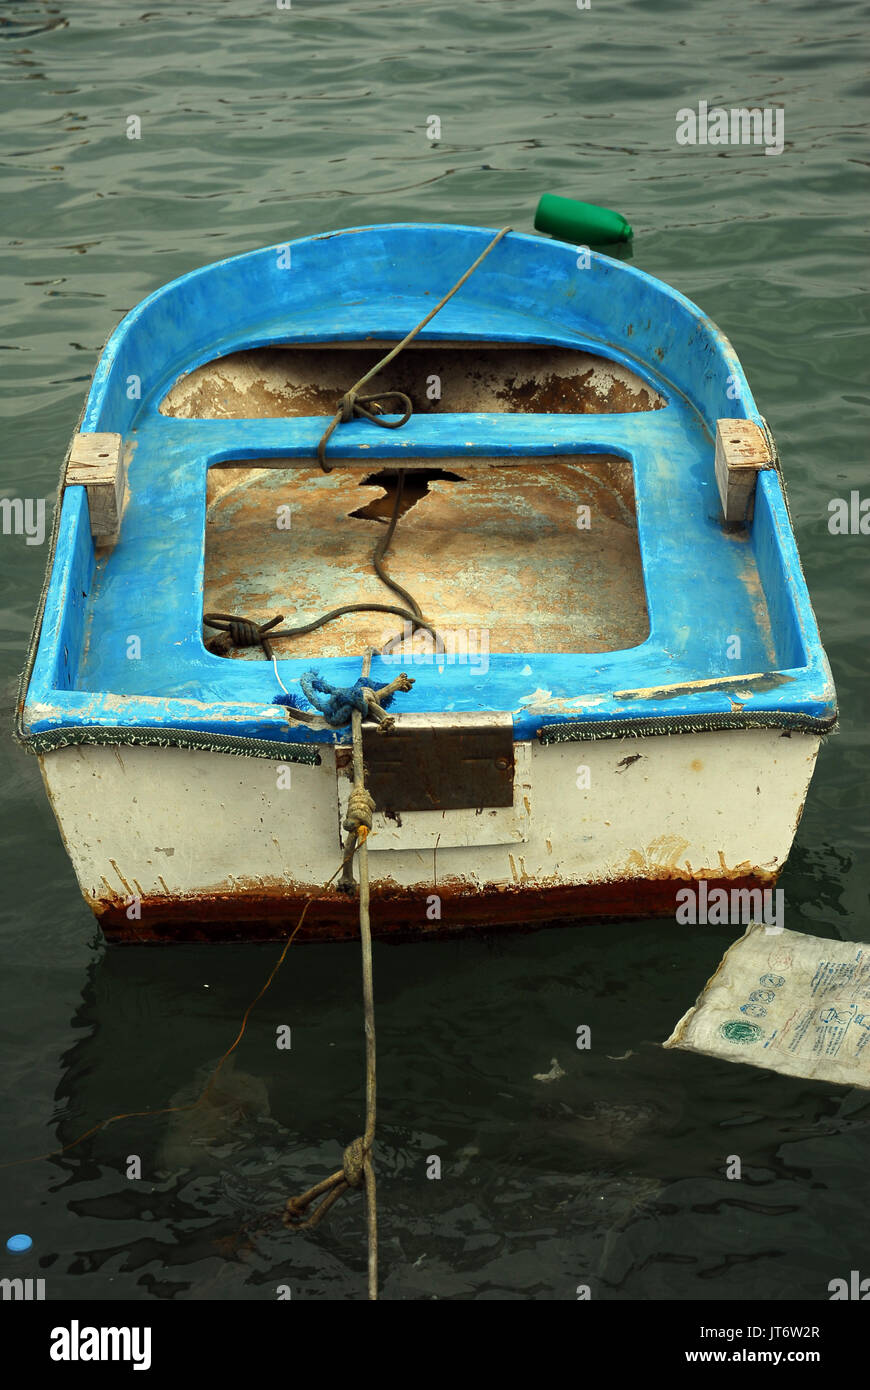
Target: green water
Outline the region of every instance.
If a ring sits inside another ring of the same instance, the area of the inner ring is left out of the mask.
[[[841,697],[842,729],[824,748],[784,878],[788,926],[821,936],[868,940],[867,651],[869,537],[829,534],[828,502],[869,486],[866,447],[866,96],[860,85],[867,21],[857,4],[705,4],[492,0],[434,4],[403,0],[295,0],[288,11],[260,0],[38,4],[27,0],[0,16],[3,487],[9,497],[49,497],[101,345],[125,311],[166,280],[216,258],[320,230],[390,220],[450,221],[530,230],[537,196],[548,189],[619,209],[635,227],[634,262],[696,300],[731,337],[780,446],[804,568]],[[599,1299],[827,1299],[827,1282],[856,1268],[870,1276],[862,1226],[870,1155],[869,1093],[786,1078],[658,1048],[719,961],[730,933],[639,921],[469,942],[376,948],[382,1295],[398,1299],[573,1299],[581,1282]],[[227,1091],[207,1116],[121,1120],[68,1155],[3,1171],[0,1233],[30,1232],[48,1298],[272,1299],[281,1283],[297,1298],[351,1298],[364,1293],[364,1219],[360,1198],[344,1199],[316,1236],[287,1236],[274,1220],[286,1197],[338,1167],[342,1144],[359,1132],[363,1061],[356,948],[297,948],[253,1017]],[[183,1103],[229,1043],[275,957],[274,947],[106,952],[80,899],[33,761],[8,740],[3,743],[3,1162],[49,1151],[113,1113]],[[8,725],[46,555],[13,534],[0,537],[4,708]],[[674,113],[703,99],[726,107],[784,105],[786,148],[677,146]],[[532,1079],[556,1057],[566,1076],[548,1085]],[[593,1051],[575,1050],[576,1027],[592,1026]],[[742,1157],[743,1182],[724,1179],[729,1154]],[[275,1029],[292,1026],[292,1050],[276,1051]],[[141,117],[141,140],[126,139],[128,115]],[[125,1176],[131,1154],[142,1158],[142,1180]],[[431,1154],[442,1159],[441,1181],[426,1178]],[[430,115],[441,118],[441,141],[426,138]]]

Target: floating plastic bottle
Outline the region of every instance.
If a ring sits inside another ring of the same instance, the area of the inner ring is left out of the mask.
[[[599,206],[552,194],[544,194],[540,199],[535,213],[534,224],[535,229],[575,245],[604,245],[631,240],[633,234],[631,226],[620,213]]]

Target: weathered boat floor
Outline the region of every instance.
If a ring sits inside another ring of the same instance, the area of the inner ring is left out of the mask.
[[[662,409],[666,399],[625,364],[580,349],[498,343],[451,343],[414,341],[366,386],[368,392],[399,390],[410,397],[415,414],[490,412],[614,414]],[[371,367],[392,343],[362,343],[304,344],[246,350],[219,357],[180,377],[159,406],[162,414],[179,418],[224,419],[299,417],[333,414],[336,400]]]
[[[635,516],[631,464],[622,458],[589,456],[505,466],[494,463],[407,473],[403,490],[403,509],[389,552],[388,573],[415,596],[444,643],[446,657],[484,665],[488,652],[596,652],[629,648],[646,640],[649,628]],[[283,612],[286,625],[302,624],[334,607],[364,602],[397,603],[397,597],[378,580],[370,559],[393,507],[397,473],[386,469],[365,473],[339,469],[325,476],[318,467],[277,469],[248,464],[208,470],[204,608],[265,619]],[[275,643],[279,656],[356,656],[363,643],[381,649],[388,638],[402,634],[402,620],[383,613],[349,613],[313,633]],[[432,639],[423,631],[413,639],[413,652],[420,658],[432,650]],[[232,654],[263,661],[260,648],[244,648]],[[405,660],[413,654],[407,633],[401,651]]]

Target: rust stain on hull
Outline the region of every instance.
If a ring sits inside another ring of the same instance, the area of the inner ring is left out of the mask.
[[[374,937],[389,940],[443,939],[473,931],[516,930],[588,920],[625,919],[675,915],[677,891],[697,884],[698,876],[659,872],[655,875],[581,885],[538,885],[528,881],[483,892],[458,882],[419,886],[414,890],[374,884],[370,901]],[[128,900],[102,898],[89,901],[108,942],[123,944],[210,942],[280,941],[294,928],[309,894],[301,886],[288,885],[284,890],[192,895],[184,898],[145,897],[140,901],[141,918],[132,920],[127,916]],[[358,940],[358,900],[335,892],[316,892],[296,941],[328,942]],[[707,879],[709,888],[760,889],[773,886],[778,874],[758,872],[722,875]],[[428,900],[434,892],[441,900],[441,920],[427,919]]]

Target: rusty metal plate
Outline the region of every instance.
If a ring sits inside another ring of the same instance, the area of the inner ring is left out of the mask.
[[[443,811],[514,806],[514,755],[513,721],[508,713],[467,713],[443,715],[397,716],[394,730],[381,736],[374,725],[363,724],[363,746],[367,785],[380,812]]]

